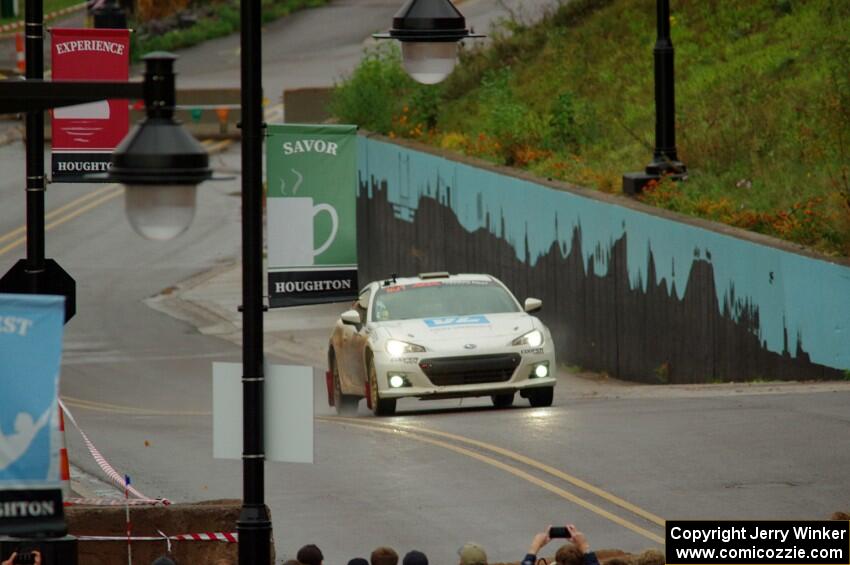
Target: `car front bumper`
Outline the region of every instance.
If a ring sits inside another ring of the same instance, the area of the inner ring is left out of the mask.
[[[516,347],[509,350],[441,353],[427,352],[411,354],[393,358],[386,354],[376,354],[374,359],[380,397],[385,398],[397,398],[412,397],[427,399],[485,396],[511,393],[534,388],[554,386],[556,382],[555,373],[556,368],[554,349],[550,347],[527,349]],[[548,367],[548,375],[544,377],[533,376],[536,368],[541,364]],[[392,387],[389,380],[395,375],[402,377],[405,386]]]

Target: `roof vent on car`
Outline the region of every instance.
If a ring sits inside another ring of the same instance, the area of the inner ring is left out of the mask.
[[[450,276],[450,272],[429,272],[427,273],[421,273],[417,276],[421,279],[426,280],[424,279],[447,278]]]

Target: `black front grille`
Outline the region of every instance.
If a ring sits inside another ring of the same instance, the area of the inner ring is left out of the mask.
[[[521,361],[521,355],[515,354],[502,354],[424,359],[420,361],[419,366],[435,386],[444,386],[504,382],[510,380]]]

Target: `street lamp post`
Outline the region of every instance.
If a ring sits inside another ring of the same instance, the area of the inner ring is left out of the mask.
[[[239,565],[268,565],[271,559],[271,521],[264,499],[264,464],[265,458],[263,433],[264,413],[263,321],[262,284],[262,165],[263,119],[261,73],[262,69],[261,18],[261,0],[241,0],[241,77],[242,146],[241,150],[242,172],[242,244],[243,386],[243,504],[237,524]]]
[[[623,177],[623,191],[627,194],[639,194],[649,182],[667,176],[675,180],[685,180],[687,176],[687,167],[678,159],[675,135],[675,94],[674,71],[674,51],[670,30],[670,11],[669,0],[657,0],[657,38],[654,51],[655,112],[655,145],[652,162],[647,166],[644,172],[626,173]]]

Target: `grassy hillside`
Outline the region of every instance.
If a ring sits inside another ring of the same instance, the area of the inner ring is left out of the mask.
[[[836,255],[850,256],[850,3],[846,0],[672,0],[672,35],[676,50],[677,138],[680,157],[690,169],[690,179],[684,183],[662,182],[641,197],[648,203],[791,240]],[[435,145],[605,191],[620,192],[623,172],[640,170],[651,160],[654,130],[652,52],[655,36],[655,0],[573,0],[532,28],[509,22],[487,49],[475,48],[463,52],[461,64],[445,84],[434,87],[419,86],[405,76],[393,46],[372,52],[336,90],[333,108],[339,119],[391,135],[416,138]]]

